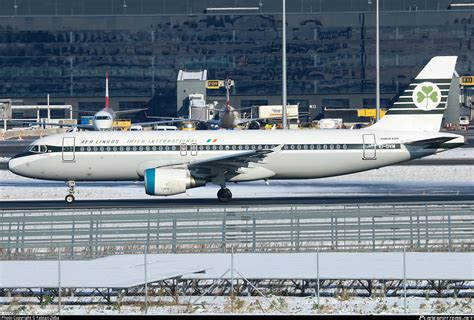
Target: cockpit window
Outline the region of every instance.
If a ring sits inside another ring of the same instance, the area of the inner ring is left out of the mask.
[[[47,151],[47,146],[43,145],[32,145],[34,146],[30,146],[29,149],[30,152],[39,153],[46,153]]]
[[[106,116],[97,116],[96,115],[95,120],[110,120],[110,117]]]

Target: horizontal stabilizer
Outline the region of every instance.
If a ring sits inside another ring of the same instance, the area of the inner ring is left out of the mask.
[[[457,137],[438,137],[434,138],[421,140],[418,140],[410,142],[406,142],[403,144],[410,146],[415,146],[425,148],[436,148],[440,146],[442,144],[456,138]]]

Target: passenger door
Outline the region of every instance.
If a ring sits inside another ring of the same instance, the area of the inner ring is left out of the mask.
[[[62,158],[63,162],[71,162],[75,161],[75,138],[73,137],[64,137],[63,139],[62,152]]]
[[[192,143],[191,146],[191,156],[197,156],[198,151],[198,147],[196,143]]]
[[[364,134],[363,137],[363,155],[362,159],[365,160],[376,160],[376,139],[374,134]]]
[[[186,143],[182,143],[180,146],[180,152],[181,156],[186,156],[187,154],[187,145]]]

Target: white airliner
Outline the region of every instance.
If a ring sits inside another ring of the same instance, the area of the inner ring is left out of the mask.
[[[213,124],[217,124],[220,128],[230,129],[234,129],[239,125],[253,121],[258,124],[257,119],[242,119],[239,112],[235,108],[230,105],[230,92],[232,80],[226,78],[225,82],[226,94],[226,105],[222,109],[218,110],[219,119]]]
[[[95,113],[93,119],[93,125],[86,128],[84,125],[76,127],[80,128],[98,131],[108,131],[113,130],[113,125],[118,116],[127,114],[131,114],[147,110],[147,108],[132,109],[115,111],[110,107],[109,94],[108,75],[108,71],[106,74],[106,86],[105,107],[101,110]],[[157,121],[147,122],[133,123],[134,126],[147,126],[156,125],[164,123],[170,123],[174,121],[170,119],[165,121]]]
[[[165,196],[183,193],[188,189],[202,186],[211,183],[219,185],[218,200],[229,201],[232,197],[230,190],[226,188],[226,183],[267,179],[304,179],[328,177],[353,173],[383,167],[426,156],[461,146],[466,142],[463,136],[439,131],[457,58],[449,56],[433,57],[382,119],[370,127],[359,130],[281,130],[207,131],[75,132],[50,136],[37,140],[24,152],[11,159],[8,165],[11,171],[22,176],[38,179],[68,181],[69,193],[64,200],[74,202],[75,181],[124,181],[143,180],[146,193],[150,195]]]
[[[218,113],[218,119],[212,119],[208,121],[209,123],[217,126],[223,129],[233,129],[242,124],[258,120],[259,119],[246,119],[240,117],[240,112],[230,105],[229,101],[227,101],[225,106],[220,109],[212,109]]]
[[[251,122],[253,122],[254,127],[260,128],[260,125],[257,121],[258,119],[241,118],[240,111],[251,108],[245,108],[237,110],[230,105],[230,91],[232,84],[232,80],[227,78],[224,82],[224,86],[226,90],[226,104],[221,108],[217,108],[218,103],[215,100],[213,104],[206,104],[204,95],[196,93],[189,96],[190,102],[189,108],[191,109],[188,118],[181,118],[182,121],[197,123],[197,129],[203,124],[209,124],[222,129],[233,129],[240,125]],[[212,115],[211,119],[207,119],[207,115],[205,114],[212,110]],[[167,117],[152,117],[157,118],[165,119]],[[174,121],[177,118],[167,118]]]
[[[147,110],[147,108],[143,108],[123,110],[115,111],[110,107],[109,94],[108,72],[106,72],[106,80],[105,103],[105,107],[97,112],[93,111],[85,111],[83,110],[80,112],[94,114],[93,116],[92,125],[86,124],[62,124],[43,122],[28,122],[29,124],[33,124],[66,127],[70,127],[83,129],[87,130],[104,131],[108,131],[113,130],[113,125],[118,116],[129,114],[133,114],[138,112]],[[147,122],[135,123],[133,125],[149,126],[175,122],[172,118],[168,120]]]

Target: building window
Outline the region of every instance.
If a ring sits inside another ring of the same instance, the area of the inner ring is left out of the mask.
[[[322,106],[326,108],[332,109],[336,109],[336,108],[340,109],[345,108],[349,108],[350,106],[350,100],[348,99],[322,99]]]

